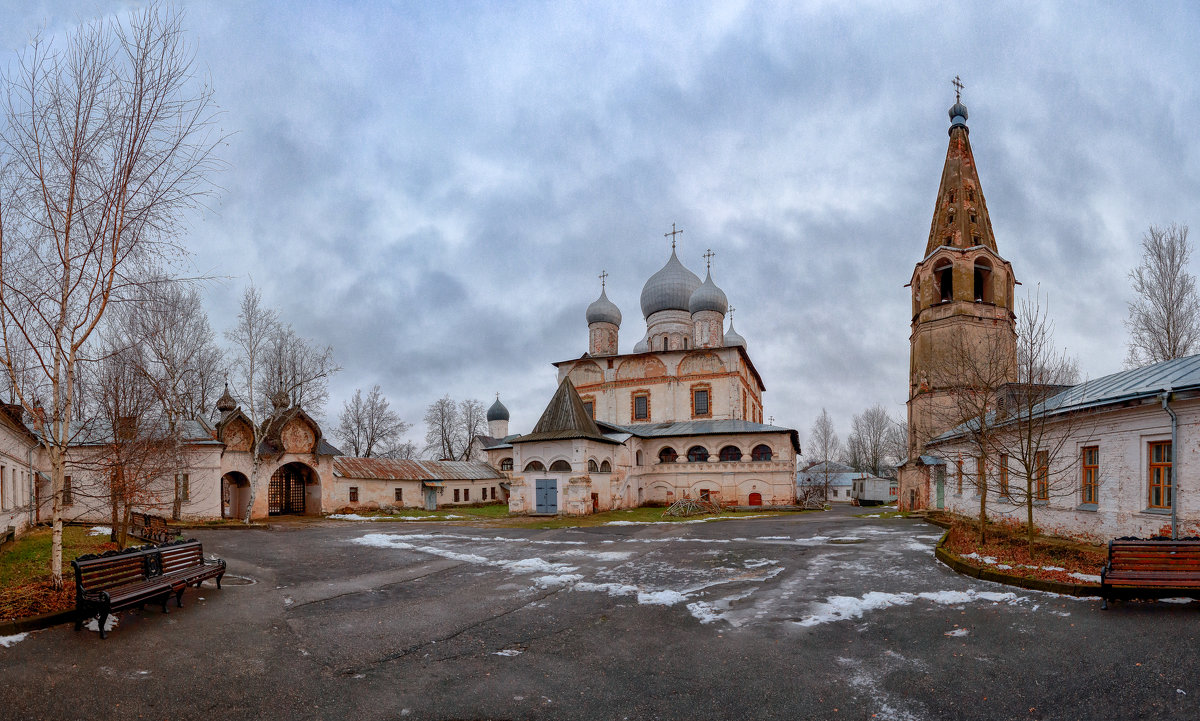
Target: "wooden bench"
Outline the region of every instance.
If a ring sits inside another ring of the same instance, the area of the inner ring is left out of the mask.
[[[150,602],[161,604],[164,613],[168,612],[167,603],[172,594],[176,596],[177,606],[181,608],[183,591],[190,585],[198,585],[208,578],[215,578],[219,589],[227,564],[223,559],[204,560],[201,543],[193,539],[154,546],[148,546],[79,557],[72,561],[76,583],[76,631],[80,630],[85,619],[95,616],[98,620],[101,639],[106,638],[105,623],[112,612],[133,607],[141,607]]]
[[[1101,572],[1101,586],[1102,608],[1107,608],[1108,600],[1141,598],[1152,599],[1180,596],[1200,598],[1200,540],[1140,539],[1123,539],[1111,540],[1108,545],[1108,560]]]
[[[130,533],[143,539],[157,543],[165,543],[173,540],[177,536],[176,532],[170,529],[165,518],[144,513],[131,512]]]

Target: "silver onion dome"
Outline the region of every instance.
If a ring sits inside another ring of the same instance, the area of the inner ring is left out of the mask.
[[[621,313],[616,305],[607,298],[605,290],[602,289],[601,296],[595,301],[589,305],[586,311],[586,319],[588,324],[604,322],[613,324],[619,326],[622,319]]]
[[[704,282],[691,295],[688,306],[689,312],[693,314],[703,311],[715,311],[724,316],[728,310],[728,303],[727,298],[723,291],[713,282],[709,271]]]
[[[497,396],[496,400],[489,408],[486,414],[486,419],[488,422],[497,421],[506,421],[510,420],[509,411],[501,402]]]
[[[746,347],[746,342],[744,338],[735,331],[732,320],[731,318],[730,327],[724,334],[724,345],[729,347],[736,346]]]
[[[960,124],[964,124],[968,117],[967,107],[960,102],[956,102],[949,110],[948,112],[952,125]]]
[[[689,310],[689,302],[693,293],[701,284],[700,279],[680,262],[673,248],[670,258],[664,267],[650,277],[643,288],[640,300],[643,314],[647,319],[654,313],[664,310]]]
[[[644,338],[637,342],[633,348],[632,352],[636,354],[641,353],[649,352],[649,348],[648,339],[644,337]]]

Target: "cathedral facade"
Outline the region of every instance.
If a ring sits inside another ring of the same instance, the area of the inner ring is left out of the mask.
[[[599,298],[587,307],[588,351],[578,358],[555,363],[559,387],[533,431],[522,435],[507,435],[507,411],[497,402],[489,412],[489,422],[503,415],[505,428],[494,428],[487,452],[490,463],[511,475],[510,509],[515,512],[581,514],[653,503],[667,504],[681,498],[707,499],[728,506],[790,506],[795,500],[794,471],[801,451],[797,431],[762,423],[764,382],[752,363],[745,340],[724,320],[729,311],[726,295],[713,281],[710,267],[704,282],[682,264],[673,246],[668,262],[645,283],[640,298],[646,329],[630,353],[620,353],[619,340],[622,315],[603,287]]]

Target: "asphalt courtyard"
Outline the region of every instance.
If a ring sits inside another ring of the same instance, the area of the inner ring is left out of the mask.
[[[1200,664],[1197,660],[1200,603],[1126,603],[1101,612],[1097,602],[1013,589],[959,576],[932,557],[940,529],[915,520],[853,517],[861,508],[795,516],[667,525],[622,525],[543,531],[418,524],[325,521],[269,531],[198,531],[206,550],[229,560],[226,588],[189,590],[182,609],[122,612],[108,639],[64,626],[0,640],[0,715],[4,718],[327,719],[1115,719],[1200,717]]]

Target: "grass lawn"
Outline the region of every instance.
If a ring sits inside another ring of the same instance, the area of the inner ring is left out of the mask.
[[[427,511],[422,509],[408,508],[396,511],[381,511],[359,510],[347,515],[362,517],[384,522],[391,521],[400,522],[411,521],[415,519],[434,521],[443,520],[490,519],[509,518],[508,504],[498,503],[479,506],[471,506],[449,507],[433,511]],[[332,514],[337,516],[342,514]]]
[[[995,569],[1018,576],[1071,583],[1099,583],[1099,573],[1107,559],[1106,547],[1035,535],[1032,551],[1028,546],[1023,528],[1012,525],[993,524],[988,527],[988,542],[982,546],[978,541],[978,531],[975,525],[958,521],[952,524],[944,548],[971,564]]]
[[[26,534],[0,556],[0,619],[12,619],[74,608],[74,581],[70,561],[85,553],[97,553],[116,548],[107,535],[89,536],[87,526],[63,526],[63,568],[64,588],[58,592],[51,587],[49,570],[52,533],[50,528],[39,528]]]

